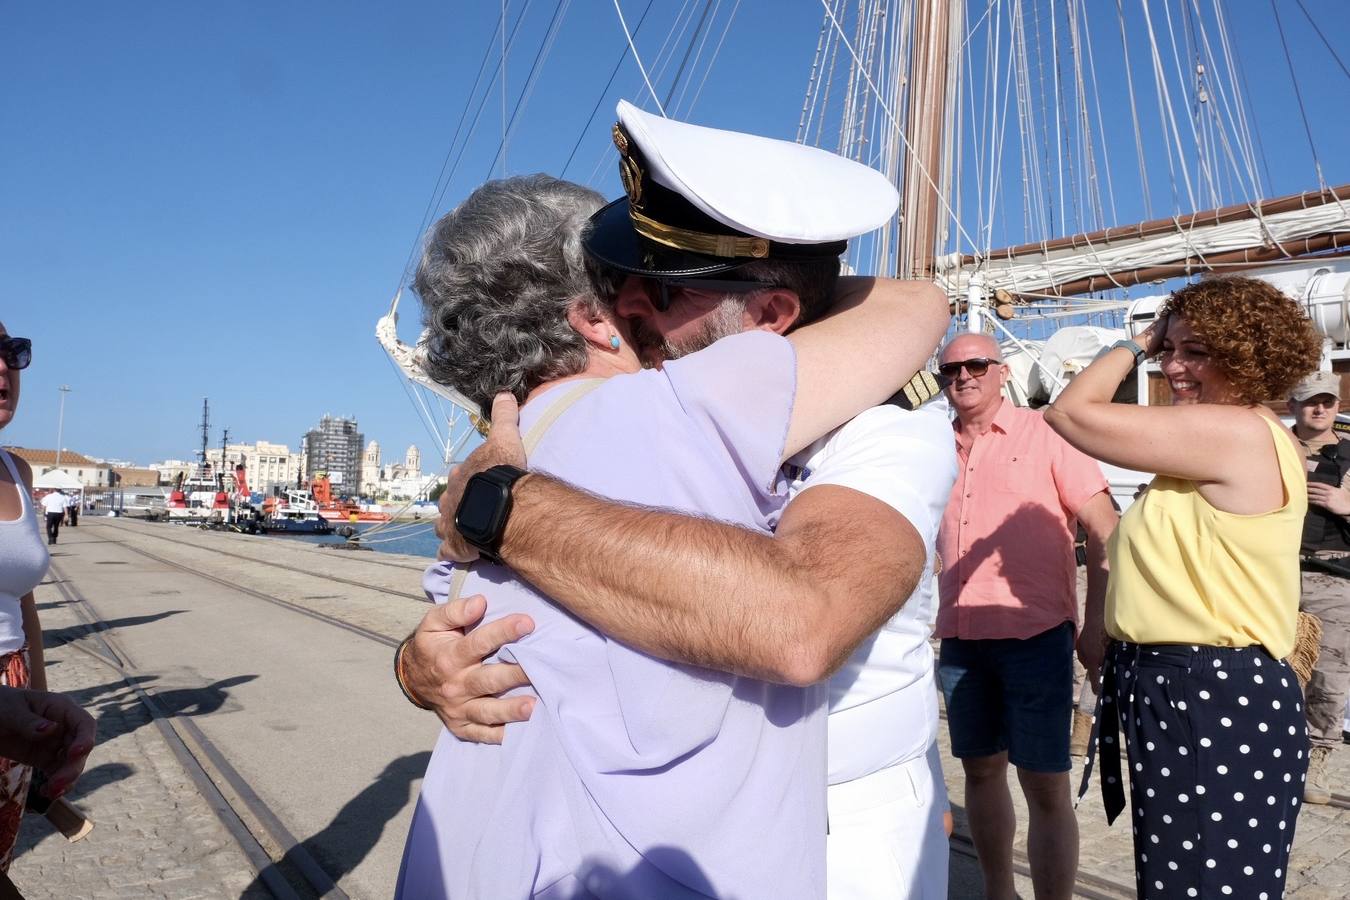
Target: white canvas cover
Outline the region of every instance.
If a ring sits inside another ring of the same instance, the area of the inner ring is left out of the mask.
[[[1040,355],[1043,341],[1027,340],[1021,343],[1030,350],[1029,354],[1010,342],[1001,346],[1004,361],[1009,369],[1009,379],[1005,386],[1005,393],[1016,405],[1025,407],[1034,402],[1039,405],[1046,399],[1039,380],[1037,366],[1031,354]]]
[[[43,490],[53,490],[57,489],[80,492],[83,488],[82,482],[62,469],[52,469],[34,477],[33,488]]]
[[[1100,352],[1118,341],[1126,338],[1125,331],[1091,326],[1068,326],[1058,330],[1044,343],[1041,353],[1042,368],[1035,370],[1040,382],[1042,396],[1052,402],[1062,390],[1044,370],[1054,372],[1065,385],[1095,359]]]

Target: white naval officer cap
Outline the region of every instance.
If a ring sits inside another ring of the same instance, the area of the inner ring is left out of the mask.
[[[807,260],[841,256],[849,239],[878,228],[895,215],[900,197],[886,176],[862,164],[821,149],[787,141],[695,125],[647,113],[625,101],[619,101],[613,138],[620,155],[620,172],[627,195],[594,214],[585,241],[586,251],[601,263],[632,274],[651,277],[709,277],[756,261],[774,259]]]

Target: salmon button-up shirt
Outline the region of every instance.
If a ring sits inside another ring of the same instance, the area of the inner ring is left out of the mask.
[[[1077,622],[1076,564],[1073,550],[1077,510],[1108,485],[1098,462],[1067,444],[1046,424],[1040,412],[1020,408],[1005,399],[986,434],[975,436],[968,452],[957,443],[959,473],[939,530],[938,545],[942,568],[939,585],[940,605],[935,632],[941,638],[985,639],[1033,637],[1066,621]]]

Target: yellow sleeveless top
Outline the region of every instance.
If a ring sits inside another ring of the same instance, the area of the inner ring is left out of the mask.
[[[1278,510],[1256,515],[1240,515],[1216,509],[1201,496],[1192,481],[1159,475],[1123,516],[1109,543],[1110,576],[1105,613],[1106,629],[1113,638],[1139,643],[1162,643],[1238,647],[1260,644],[1277,659],[1292,652],[1300,593],[1299,545],[1308,503],[1303,461],[1279,424],[1263,416],[1273,434],[1286,501]]]

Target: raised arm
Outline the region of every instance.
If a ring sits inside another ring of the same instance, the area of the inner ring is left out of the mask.
[[[1138,406],[1110,402],[1118,385],[1134,368],[1133,354],[1119,347],[1106,352],[1074,378],[1045,413],[1045,421],[1069,443],[1089,455],[1109,464],[1196,481],[1232,486],[1244,483],[1249,487],[1264,472],[1270,471],[1275,456],[1269,429],[1247,408],[1212,402],[1178,406]],[[1133,339],[1138,346],[1155,353],[1161,348],[1152,328]]]
[[[797,356],[797,388],[784,451],[784,459],[868,408],[884,402],[926,365],[948,327],[950,317],[947,297],[931,283],[878,278],[842,278],[831,315],[788,334]]]

